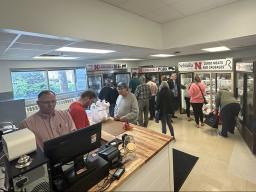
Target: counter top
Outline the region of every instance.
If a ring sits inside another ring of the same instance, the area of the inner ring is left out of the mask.
[[[126,131],[123,130],[123,123],[118,121],[108,120],[102,124],[102,139],[106,141],[111,141],[116,137],[121,139],[121,135],[125,133],[134,137],[136,146],[136,157],[132,160],[129,161],[124,164],[125,172],[119,180],[114,181],[111,185],[107,190],[110,191],[114,190],[124,182],[129,177],[134,173],[141,167],[156,155],[162,149],[170,143],[174,139],[170,136],[168,136],[143,127],[131,124],[133,128],[132,130]],[[98,187],[94,187],[89,191],[96,191]]]

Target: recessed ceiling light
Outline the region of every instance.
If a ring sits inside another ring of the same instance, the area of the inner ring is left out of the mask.
[[[67,52],[73,52],[88,53],[93,53],[102,54],[115,52],[114,50],[110,50],[94,49],[83,48],[69,47],[61,47],[63,48],[56,49],[56,51]]]
[[[123,58],[119,59],[115,59],[115,60],[124,61],[132,61],[141,60],[143,59],[133,58]]]
[[[208,52],[218,52],[231,50],[227,47],[225,46],[219,46],[221,47],[216,47],[201,49]]]
[[[71,57],[65,56],[67,57],[63,56],[35,56],[37,57],[33,57],[33,59],[48,60],[74,60],[80,58],[78,57]]]
[[[156,55],[151,55],[149,56],[156,57],[163,57],[161,58],[167,57],[171,57],[176,55],[166,54],[154,54]]]

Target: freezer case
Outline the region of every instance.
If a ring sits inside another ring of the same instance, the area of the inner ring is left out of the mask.
[[[193,73],[181,73],[180,76],[180,81],[181,85],[187,86],[185,87],[187,88],[189,87],[189,84],[191,84],[193,80]],[[186,111],[186,106],[185,97],[187,93],[188,95],[187,90],[188,89],[181,89],[181,102],[180,113],[185,113]],[[192,106],[191,109],[189,110],[192,110]]]
[[[128,85],[129,85],[130,79],[130,73],[126,72],[128,73],[116,73],[115,76],[115,83],[118,84],[119,82],[123,82],[127,84]]]
[[[91,89],[95,91],[98,96],[100,92],[100,90],[101,90],[103,86],[102,85],[103,78],[102,75],[89,75],[88,78],[88,85],[89,89]]]

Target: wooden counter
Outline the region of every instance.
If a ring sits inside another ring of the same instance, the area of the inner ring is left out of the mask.
[[[102,139],[106,141],[111,141],[116,137],[120,139],[123,134],[125,133],[134,137],[136,145],[136,157],[132,160],[125,163],[125,172],[119,180],[114,181],[111,185],[107,190],[110,191],[117,190],[119,186],[123,184],[130,177],[140,169],[142,169],[144,165],[159,153],[164,147],[168,146],[173,139],[172,137],[156,132],[152,130],[135,125],[132,125],[133,129],[129,131],[123,131],[123,123],[116,121],[112,120],[108,120],[102,124]],[[98,189],[95,187],[90,190],[93,191]],[[167,155],[168,152],[165,152],[165,155]]]

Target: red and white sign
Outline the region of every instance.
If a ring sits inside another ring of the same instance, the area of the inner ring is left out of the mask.
[[[253,63],[236,63],[236,71],[247,72],[253,72]]]
[[[199,71],[232,71],[233,69],[233,59],[231,58],[227,58],[225,59],[211,60],[199,61],[183,62],[179,62],[178,65],[178,71],[182,72]]]
[[[175,67],[174,66],[172,67],[158,67],[158,72],[168,72],[175,71]]]
[[[139,68],[131,68],[131,73],[139,73]]]
[[[148,73],[163,72],[168,72],[175,71],[175,67],[173,66],[174,67],[169,67],[166,66],[162,67],[142,67],[140,72],[143,73]]]
[[[88,71],[103,71],[107,70],[122,69],[127,69],[127,64],[88,64],[86,67]]]
[[[153,67],[149,68],[141,68],[141,73],[145,73],[158,72],[158,67]]]

